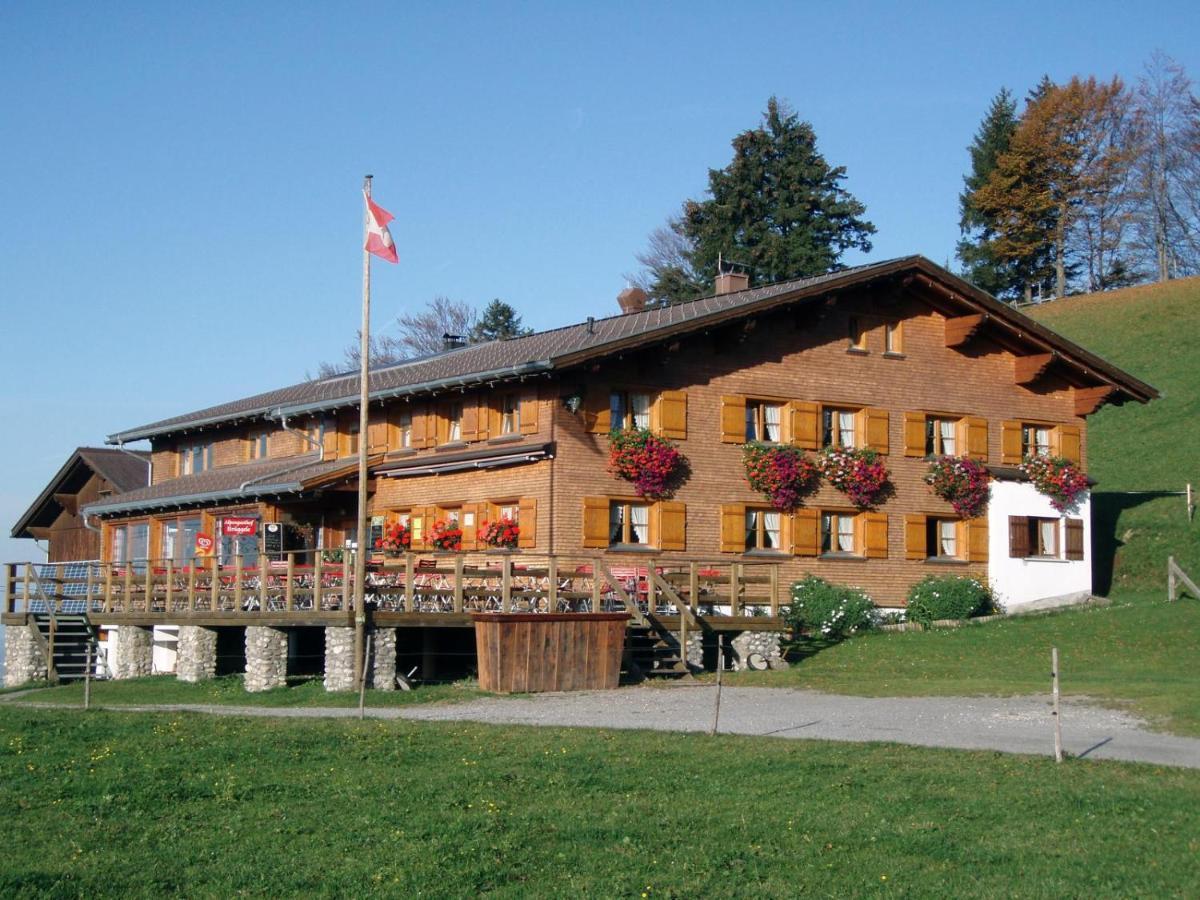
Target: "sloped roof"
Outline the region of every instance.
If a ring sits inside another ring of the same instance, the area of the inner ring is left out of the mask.
[[[317,452],[302,456],[262,460],[235,465],[219,467],[146,486],[85,507],[84,511],[91,516],[228,500],[247,499],[270,494],[296,492],[325,481],[343,471],[348,475],[357,473],[357,459],[321,461]]]
[[[587,321],[518,338],[477,344],[374,370],[369,375],[369,395],[373,399],[419,393],[559,370],[597,356],[661,340],[672,335],[701,329],[780,305],[908,272],[921,272],[950,289],[961,301],[1024,334],[1034,337],[1134,398],[1144,401],[1158,395],[1151,387],[920,256],[910,256],[643,311]],[[358,374],[350,373],[325,379],[304,382],[115,433],[108,438],[109,443],[132,441],[219,424],[274,415],[298,415],[358,404]]]
[[[82,488],[89,476],[88,472],[94,472],[110,484],[116,495],[146,485],[149,474],[150,453],[140,451],[128,451],[109,448],[79,447],[72,453],[9,532],[16,539],[33,537],[27,530],[39,524],[50,525],[60,514],[63,508],[54,498],[55,494],[72,493]]]

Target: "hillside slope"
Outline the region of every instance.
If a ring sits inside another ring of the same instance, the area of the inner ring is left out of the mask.
[[[1189,481],[1200,490],[1200,277],[1161,284],[1070,298],[1032,309],[1031,316],[1159,388],[1162,398],[1147,405],[1106,406],[1089,419],[1089,473],[1099,482],[1094,495],[1094,518],[1096,526],[1097,592],[1107,592],[1110,586],[1148,588],[1164,585],[1166,556],[1173,553],[1194,574],[1200,573],[1200,520],[1188,524],[1183,497],[1126,492],[1182,491]]]

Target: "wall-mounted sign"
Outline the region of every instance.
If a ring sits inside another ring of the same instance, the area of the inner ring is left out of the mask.
[[[195,535],[195,555],[199,558],[212,557],[215,546],[215,541],[212,535],[200,532]]]
[[[258,524],[258,518],[244,517],[226,517],[221,520],[221,532],[223,536],[251,536],[257,534]]]

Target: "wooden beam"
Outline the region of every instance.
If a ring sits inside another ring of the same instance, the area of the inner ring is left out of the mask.
[[[1116,393],[1116,389],[1108,385],[1083,388],[1077,387],[1073,389],[1075,415],[1081,417],[1089,415],[1094,412],[1104,403],[1111,400]]]
[[[967,343],[979,330],[988,317],[983,314],[973,314],[945,318],[945,346],[950,348],[959,347]]]
[[[1014,356],[1014,378],[1016,384],[1026,386],[1032,384],[1043,375],[1055,358],[1053,353]]]
[[[57,503],[72,516],[77,515],[78,507],[78,498],[77,494],[71,493],[54,493],[52,499]]]

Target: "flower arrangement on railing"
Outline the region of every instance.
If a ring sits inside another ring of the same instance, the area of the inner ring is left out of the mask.
[[[846,494],[857,508],[873,507],[883,500],[892,488],[889,472],[877,451],[865,448],[827,447],[818,454],[816,465],[823,477],[834,487]]]
[[[504,549],[511,549],[517,547],[520,534],[519,525],[507,516],[503,516],[497,521],[486,521],[482,523],[477,533],[478,540],[483,544],[490,547]]]
[[[385,526],[382,538],[376,540],[375,549],[381,549],[389,555],[396,555],[408,551],[411,547],[412,536],[410,526],[398,521],[389,523]]]
[[[989,472],[984,464],[968,457],[941,456],[931,462],[924,479],[931,487],[935,495],[949,502],[957,513],[964,518],[975,518],[981,516],[986,509],[990,496]]]
[[[1052,506],[1061,513],[1072,509],[1076,506],[1079,497],[1088,487],[1087,478],[1083,472],[1066,458],[1036,455],[1025,458],[1020,467],[1021,471],[1027,475],[1037,490],[1049,498]]]
[[[687,471],[687,460],[674,444],[646,429],[627,429],[612,432],[610,436],[610,447],[609,472],[632,483],[640,496],[650,499],[660,499],[670,496]]]
[[[747,480],[751,488],[764,494],[775,508],[781,510],[793,510],[800,506],[803,497],[816,489],[819,483],[820,474],[816,465],[798,448],[792,446],[750,442],[743,446],[743,459]]]
[[[430,543],[436,550],[457,551],[462,548],[463,531],[455,521],[436,520],[430,529],[429,538]]]

